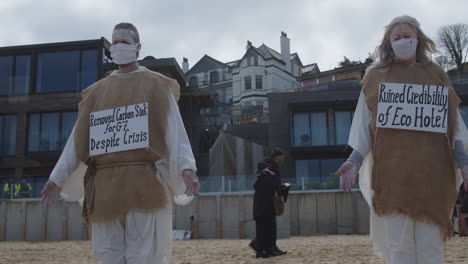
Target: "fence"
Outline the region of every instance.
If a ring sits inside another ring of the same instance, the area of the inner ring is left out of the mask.
[[[292,192],[291,193],[285,208],[285,214],[277,219],[279,238],[287,238],[291,235],[338,234],[365,234],[369,232],[369,208],[360,192],[356,191],[345,193],[337,191]],[[61,201],[50,205],[40,203],[36,198],[26,200],[13,200],[0,202],[0,241],[25,240],[84,240],[89,239],[91,230],[82,219],[80,204]],[[255,226],[252,209],[253,203],[253,195],[251,191],[227,194],[215,193],[196,196],[193,202],[186,206],[175,206],[173,213],[173,229],[193,230],[193,238],[251,238],[255,236]]]

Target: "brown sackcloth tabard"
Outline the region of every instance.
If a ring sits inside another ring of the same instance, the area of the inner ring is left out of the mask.
[[[442,69],[433,63],[417,63],[413,65],[393,64],[386,70],[372,68],[368,70],[361,83],[367,104],[372,114],[372,120],[369,126],[372,140],[372,148],[374,159],[371,182],[374,193],[373,200],[373,206],[375,213],[379,216],[398,214],[406,215],[416,220],[434,224],[440,228],[443,240],[452,235],[452,225],[449,217],[451,214],[456,197],[456,169],[454,160],[452,156],[452,145],[457,126],[457,112],[460,101]],[[376,127],[376,118],[380,83],[399,83],[447,86],[449,90],[448,130],[447,134]]]
[[[162,158],[168,160],[168,154],[165,138],[167,121],[172,93],[178,99],[179,86],[176,81],[168,78],[158,73],[146,69],[141,72],[136,72],[123,75],[111,75],[87,88],[82,93],[82,100],[79,105],[78,119],[75,131],[75,148],[79,160],[88,164],[88,169],[85,178],[85,203],[83,214],[88,221],[98,223],[104,223],[125,215],[132,209],[138,209],[149,212],[164,208],[168,203],[167,190],[157,178],[154,162]],[[145,102],[149,103],[148,117],[149,139],[150,146],[154,151],[147,149],[141,149],[111,153],[89,157],[89,114],[93,112]]]

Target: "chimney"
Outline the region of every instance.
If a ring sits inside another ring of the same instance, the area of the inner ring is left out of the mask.
[[[182,70],[185,74],[189,69],[189,66],[188,59],[184,57],[183,59],[182,66]]]
[[[252,42],[248,40],[247,42],[246,49],[247,50],[252,46]]]
[[[285,69],[287,72],[291,72],[291,68],[290,51],[290,39],[288,38],[286,33],[282,31],[281,34],[280,40],[281,52],[282,58],[285,63]]]

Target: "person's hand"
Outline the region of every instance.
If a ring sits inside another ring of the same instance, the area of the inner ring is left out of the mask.
[[[46,203],[50,203],[55,201],[58,200],[61,189],[62,188],[50,180],[48,180],[45,185],[42,191],[41,192],[41,201]]]
[[[351,191],[351,190],[355,185],[356,181],[356,177],[358,173],[359,169],[357,165],[353,162],[349,161],[344,162],[342,165],[335,174],[336,175],[341,176],[341,187],[344,192]]]
[[[468,165],[464,165],[461,171],[462,171],[463,181],[464,188],[465,192],[468,192]]]
[[[186,190],[184,193],[188,196],[194,195],[194,194],[198,193],[199,189],[199,183],[198,178],[195,173],[191,170],[189,169],[185,169],[182,174],[184,181],[186,185]]]

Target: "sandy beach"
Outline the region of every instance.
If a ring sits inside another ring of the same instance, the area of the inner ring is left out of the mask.
[[[378,258],[373,255],[369,237],[356,235],[342,236],[325,236],[293,237],[289,239],[279,240],[278,244],[281,249],[289,251],[287,255],[268,259],[255,259],[253,251],[247,247],[248,241],[238,239],[174,241],[173,264],[215,264],[219,263],[228,264],[266,263],[281,264],[304,263],[319,263],[323,264],[340,263],[344,264],[351,263],[355,264],[366,263],[384,264]],[[65,241],[63,242],[0,242],[0,263],[11,264],[61,264],[65,263],[70,264],[97,263],[89,257],[91,243],[87,241]],[[468,263],[468,237],[462,238],[456,237],[446,243],[446,263]]]

